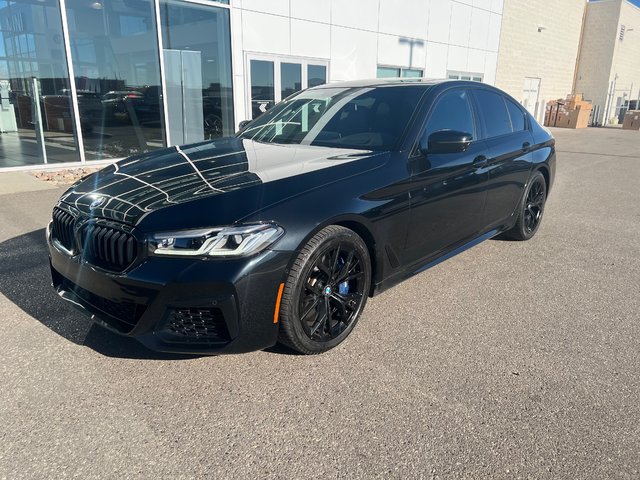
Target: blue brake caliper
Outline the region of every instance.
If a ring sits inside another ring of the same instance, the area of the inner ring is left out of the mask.
[[[349,283],[348,281],[344,281],[338,285],[338,288],[339,294],[344,295],[348,293],[349,291]],[[344,259],[341,258],[339,262],[341,268],[345,264]]]

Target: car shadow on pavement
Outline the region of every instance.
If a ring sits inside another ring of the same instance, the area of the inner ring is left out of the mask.
[[[198,356],[157,353],[148,349],[134,339],[118,335],[92,323],[83,315],[58,297],[51,285],[51,277],[44,228],[0,242],[0,292],[29,315],[59,335],[77,344],[86,346],[105,356],[122,358],[163,360],[192,359]]]

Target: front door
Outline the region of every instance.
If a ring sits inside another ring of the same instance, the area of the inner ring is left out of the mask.
[[[488,177],[484,163],[486,159],[486,144],[482,141],[474,140],[466,151],[459,153],[420,154],[409,161],[412,172],[411,183],[411,219],[406,246],[404,263],[409,264],[437,257],[447,251],[472,239],[479,234],[481,229],[486,194],[485,189]],[[447,91],[438,98],[428,118],[422,137],[427,139],[432,133],[442,130],[454,130],[472,134],[477,139],[476,129],[469,94],[466,89],[459,88]]]
[[[247,104],[249,108],[251,119],[255,119],[278,102],[299,91],[307,88],[327,83],[327,63],[320,60],[312,60],[289,57],[279,57],[259,55],[248,55],[248,75]]]

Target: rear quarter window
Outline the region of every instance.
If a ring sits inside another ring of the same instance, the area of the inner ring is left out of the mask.
[[[513,131],[522,131],[526,129],[525,115],[521,108],[512,101],[507,99],[506,102],[507,107],[511,120]]]

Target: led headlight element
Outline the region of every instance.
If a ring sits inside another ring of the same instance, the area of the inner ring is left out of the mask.
[[[150,251],[156,255],[203,256],[230,257],[236,257],[252,255],[263,250],[280,238],[284,232],[282,228],[273,224],[256,224],[233,227],[222,227],[205,229],[188,230],[155,234],[149,237]]]

